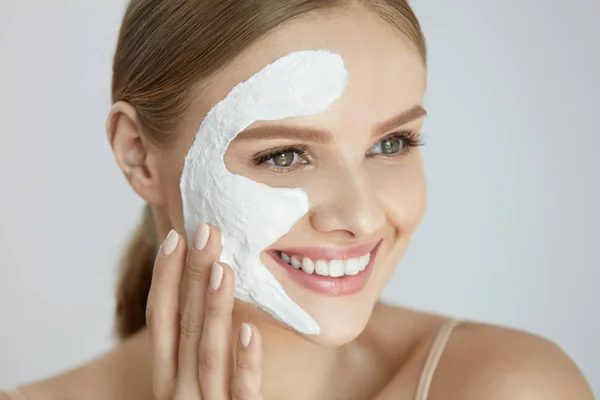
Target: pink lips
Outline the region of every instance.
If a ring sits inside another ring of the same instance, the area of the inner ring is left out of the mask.
[[[301,270],[296,269],[281,259],[275,251],[268,252],[274,260],[285,269],[293,280],[304,287],[315,292],[331,296],[337,296],[354,294],[359,291],[366,285],[372,270],[372,265],[382,240],[378,241],[369,243],[351,248],[299,248],[280,250],[290,256],[307,257],[313,260],[326,259],[326,260],[335,259],[355,258],[370,252],[371,255],[369,263],[364,270],[355,275],[333,278],[335,277],[322,276],[315,274],[309,274]]]

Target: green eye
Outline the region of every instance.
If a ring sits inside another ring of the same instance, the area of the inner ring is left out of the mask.
[[[381,150],[383,154],[392,154],[397,153],[400,149],[402,145],[401,139],[397,138],[392,138],[381,142]]]
[[[254,159],[254,164],[258,166],[259,165],[264,164],[276,169],[286,170],[290,167],[294,167],[298,164],[307,164],[306,146],[296,146],[292,147],[274,149],[269,153],[258,157]]]
[[[279,167],[288,167],[292,165],[294,161],[295,157],[295,152],[293,151],[289,151],[285,152],[279,153],[271,157],[272,165]]]
[[[402,149],[404,144],[403,140],[399,137],[394,137],[387,139],[380,142],[371,148],[366,154],[394,154],[399,153]]]

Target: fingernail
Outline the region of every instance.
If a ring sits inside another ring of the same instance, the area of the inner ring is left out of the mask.
[[[194,246],[196,250],[203,250],[207,243],[210,235],[210,230],[209,226],[205,223],[201,222],[198,226],[194,236]]]
[[[171,229],[167,236],[162,245],[162,252],[164,256],[168,256],[173,253],[173,252],[177,246],[179,238],[178,234],[175,230]]]
[[[251,340],[252,334],[252,330],[249,324],[245,323],[241,323],[240,338],[240,342],[243,347],[246,348],[249,346]]]
[[[213,263],[211,273],[210,282],[210,286],[213,291],[217,291],[220,286],[222,281],[223,275],[223,270],[222,266],[217,263]]]

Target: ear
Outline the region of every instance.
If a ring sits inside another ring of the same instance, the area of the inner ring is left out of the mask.
[[[106,123],[106,130],[109,142],[114,153],[117,163],[134,191],[149,203],[154,205],[161,204],[162,198],[160,187],[160,178],[157,168],[153,168],[156,163],[154,159],[158,148],[144,136],[137,112],[131,104],[121,100],[111,107]]]

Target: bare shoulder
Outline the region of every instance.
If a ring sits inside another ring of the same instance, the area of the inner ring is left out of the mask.
[[[152,398],[149,365],[149,355],[145,331],[118,345],[108,352],[72,369],[49,378],[21,386],[21,390],[28,400],[62,400],[79,399],[98,400],[111,399],[115,400],[137,398]],[[0,393],[0,400],[11,400],[5,397]]]
[[[28,400],[64,400],[73,398],[69,390],[73,381],[76,381],[77,375],[81,370],[85,370],[87,366],[80,366],[78,368],[39,380],[20,385],[19,388],[19,392]],[[6,394],[4,398],[0,393],[0,400],[16,400],[22,397],[9,398]]]
[[[563,400],[594,400],[591,390],[580,370],[563,350],[553,342],[540,336],[510,328],[464,321],[455,327],[444,349],[432,379],[428,399],[433,400],[496,400],[526,399]],[[389,364],[395,371],[391,379],[379,394],[378,399],[414,398],[427,359],[441,327],[450,320],[449,317],[381,304],[376,310],[373,323],[378,345],[385,349],[385,357],[380,357],[380,361]]]
[[[58,400],[56,393],[53,393],[52,384],[53,379],[48,379],[43,381],[29,383],[24,385],[20,385],[17,390],[14,386],[11,390],[5,389],[4,391],[0,390],[0,400],[19,400],[24,398],[27,400]]]
[[[467,400],[472,399],[547,399],[594,400],[591,390],[581,372],[570,358],[554,343],[542,337],[513,329],[490,325],[470,323],[462,323],[456,327],[449,341],[438,366],[431,385],[429,398],[433,400],[454,398]]]

